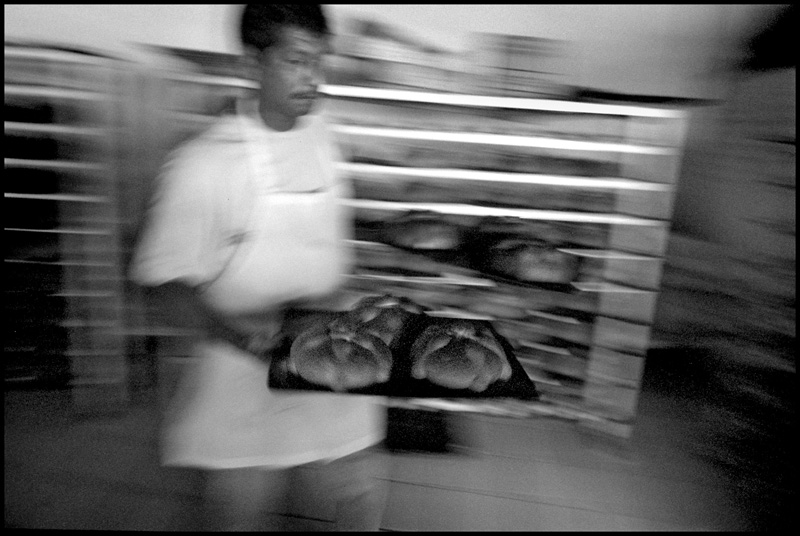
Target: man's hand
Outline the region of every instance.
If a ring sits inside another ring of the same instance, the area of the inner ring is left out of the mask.
[[[265,357],[282,343],[283,314],[278,310],[267,313],[237,316],[226,316],[216,312],[209,319],[209,327],[208,332],[211,337],[229,342],[241,350],[261,358]]]
[[[172,282],[150,289],[149,293],[159,301],[171,325],[178,327],[196,329],[211,338],[225,341],[242,350],[263,359],[270,351],[278,347],[282,341],[283,314],[281,309],[255,314],[235,316],[227,315],[212,308],[202,298],[194,287],[178,282]]]
[[[279,347],[283,341],[283,337],[280,333],[276,334],[272,334],[262,331],[252,335],[243,350],[261,359],[265,359],[270,355],[272,351]]]

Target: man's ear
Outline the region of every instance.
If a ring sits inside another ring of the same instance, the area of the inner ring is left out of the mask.
[[[255,47],[251,46],[245,46],[242,55],[242,65],[245,69],[248,75],[254,73],[259,66],[259,60],[261,57],[261,51]]]
[[[258,79],[261,67],[260,62],[263,54],[264,53],[255,47],[250,46],[246,46],[243,52],[241,62],[243,69],[243,74],[249,79]]]
[[[326,35],[322,37],[322,52],[323,56],[335,54],[335,50],[333,40],[330,36]]]

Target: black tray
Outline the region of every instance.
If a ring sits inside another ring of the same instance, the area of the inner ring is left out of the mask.
[[[571,282],[564,283],[560,282],[530,281],[521,280],[486,268],[477,269],[482,276],[489,280],[507,285],[516,286],[536,290],[541,290],[562,293],[574,293],[578,291]]]
[[[421,314],[408,324],[393,348],[394,363],[389,380],[384,383],[346,391],[341,393],[408,398],[511,398],[530,401],[538,400],[539,396],[537,389],[514,354],[514,350],[508,341],[500,335],[489,322],[474,320],[468,321],[486,326],[495,337],[505,352],[512,371],[511,376],[506,380],[499,380],[493,383],[484,392],[476,392],[469,389],[452,389],[436,385],[425,379],[419,380],[410,376],[411,367],[410,350],[411,346],[424,329],[434,324],[443,325],[454,322],[453,319],[431,317],[425,314]],[[321,322],[329,322],[342,313],[334,313],[326,312],[295,316],[287,319],[289,326],[284,344],[273,353],[268,380],[269,387],[275,389],[331,392],[335,392],[327,387],[311,383],[290,372],[286,365],[292,340],[304,329]]]
[[[378,242],[392,247],[400,251],[423,256],[437,263],[470,270],[497,282],[528,288],[567,293],[577,291],[571,282],[528,281],[517,279],[493,269],[488,264],[487,258],[491,255],[487,248],[480,246],[474,237],[468,237],[460,247],[453,249],[440,250],[412,248],[392,243],[375,231],[363,230],[359,238],[368,241]],[[573,280],[580,274],[582,259],[576,259]],[[491,236],[498,240],[506,235],[499,233],[492,233]]]

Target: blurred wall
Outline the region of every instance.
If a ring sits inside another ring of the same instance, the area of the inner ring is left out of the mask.
[[[567,40],[571,45],[572,62],[567,65],[571,84],[622,93],[693,98],[722,98],[725,84],[712,74],[717,64],[729,54],[730,43],[752,19],[770,6],[756,5],[599,5],[587,4],[565,5],[521,4],[499,5],[370,5],[331,5],[334,20],[340,21],[347,15],[370,16],[404,28],[415,35],[454,49],[468,47],[470,32],[495,32]]]
[[[471,32],[496,32],[568,40],[571,44],[572,61],[567,66],[570,83],[609,91],[677,97],[720,98],[725,87],[710,74],[719,60],[727,54],[729,41],[759,12],[770,7],[762,5],[527,5],[523,4],[501,5],[365,5],[329,5],[328,10],[336,31],[350,15],[367,16],[388,22],[414,35],[446,48],[461,50],[469,46]],[[117,50],[131,41],[230,53],[238,51],[235,28],[238,6],[228,5],[4,5],[6,38],[45,39]]]
[[[227,51],[231,49],[234,35],[230,29],[234,26],[232,6],[228,5],[26,5],[4,5],[4,25],[5,39],[43,39],[48,41],[118,51],[125,51],[130,43],[135,42],[214,51]]]
[[[539,4],[485,5],[331,5],[327,7],[334,31],[341,31],[350,17],[368,17],[386,22],[418,38],[455,51],[468,49],[472,32],[497,32],[566,40],[570,43],[572,61],[565,66],[568,83],[595,89],[645,95],[728,100],[735,88],[729,66],[742,54],[741,39],[764,14],[776,10],[776,5],[545,5]],[[240,51],[235,32],[239,5],[4,5],[6,38],[37,39],[125,51],[132,42],[232,53]],[[676,202],[674,231],[705,239],[719,239],[714,230],[722,226],[716,220],[728,204],[714,201],[719,198],[719,185],[709,179],[709,154],[714,153],[725,124],[720,106],[695,109],[687,140],[684,167]]]

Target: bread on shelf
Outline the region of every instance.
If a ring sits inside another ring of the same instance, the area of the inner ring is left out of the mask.
[[[463,228],[459,225],[449,221],[435,214],[427,212],[410,212],[394,220],[386,222],[384,235],[387,243],[407,249],[433,251],[455,250],[462,246],[465,237]]]
[[[490,271],[522,282],[537,283],[560,283],[565,284],[573,281],[577,273],[577,260],[575,256],[562,252],[543,242],[512,238],[501,240],[488,248],[485,263],[486,268]]]

